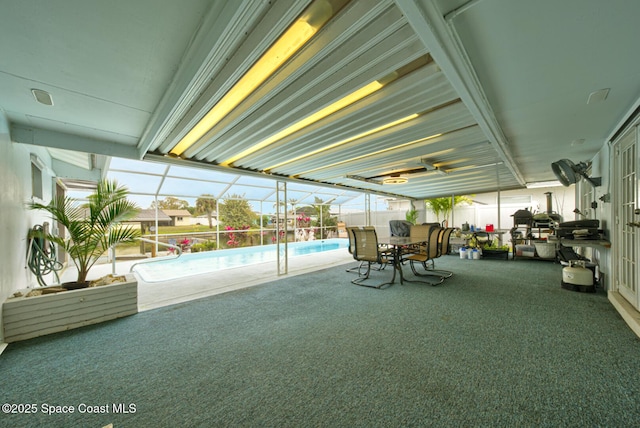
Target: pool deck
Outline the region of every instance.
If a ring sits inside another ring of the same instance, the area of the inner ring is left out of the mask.
[[[138,309],[142,311],[158,308],[249,287],[279,279],[283,277],[278,275],[276,262],[266,262],[247,266],[227,269],[210,273],[190,276],[179,279],[151,283],[143,281],[137,274],[138,286]],[[342,264],[350,263],[357,264],[350,253],[344,248],[325,252],[293,257],[288,260],[288,276],[294,276]],[[89,279],[99,278],[112,272],[112,264],[103,264],[92,267]],[[129,273],[131,266],[140,260],[135,261],[125,261],[116,263],[116,274],[122,274]],[[76,279],[76,271],[74,266],[65,270],[61,277],[61,282],[72,281]]]

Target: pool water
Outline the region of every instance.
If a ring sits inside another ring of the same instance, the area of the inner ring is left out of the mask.
[[[184,254],[178,258],[156,259],[152,261],[137,263],[133,269],[145,282],[156,282],[180,278],[187,276],[208,273],[216,271],[264,262],[277,262],[277,245],[264,245],[250,247]],[[288,244],[288,256],[292,257],[347,248],[349,240],[336,238],[323,240],[291,243]]]

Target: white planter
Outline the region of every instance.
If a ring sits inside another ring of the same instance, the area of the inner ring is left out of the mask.
[[[127,273],[125,282],[37,296],[29,297],[15,297],[7,299],[3,304],[3,319],[4,341],[8,343],[31,338],[93,324],[134,314],[138,312],[137,294],[137,282],[134,275]]]

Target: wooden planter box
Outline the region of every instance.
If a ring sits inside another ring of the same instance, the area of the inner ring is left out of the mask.
[[[30,297],[16,297],[7,299],[3,304],[3,319],[4,341],[8,343],[23,340],[93,324],[134,314],[138,312],[137,296],[137,282],[134,275],[127,273],[125,282],[88,288]]]

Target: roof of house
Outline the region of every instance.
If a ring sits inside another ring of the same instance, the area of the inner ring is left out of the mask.
[[[131,219],[130,221],[136,222],[151,221],[155,221],[156,211],[155,209],[141,209],[135,218]],[[164,211],[158,210],[158,221],[163,222],[168,222],[172,221],[172,218],[163,212]]]
[[[161,211],[168,216],[172,217],[177,216],[186,217],[190,217],[192,216],[190,212],[189,211],[185,209],[181,209],[169,210],[166,209]]]

